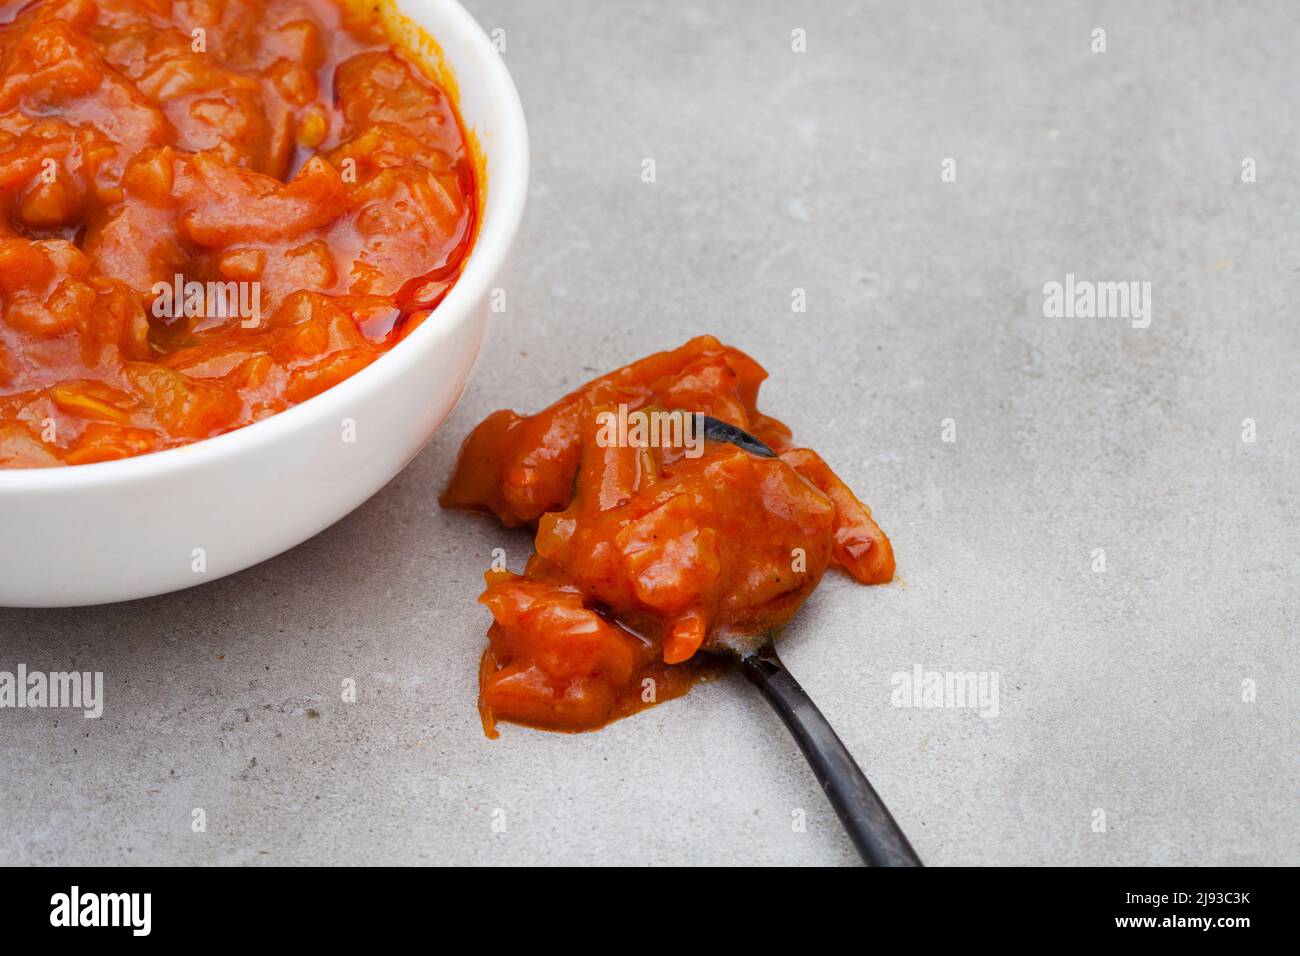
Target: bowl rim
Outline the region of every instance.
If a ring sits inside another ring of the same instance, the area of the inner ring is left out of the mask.
[[[428,319],[371,364],[314,397],[268,417],[233,430],[195,442],[134,457],[62,467],[0,469],[0,495],[62,491],[79,488],[115,486],[211,465],[276,443],[311,420],[332,417],[386,378],[395,378],[441,345],[459,325],[472,319],[474,309],[504,265],[522,220],[529,176],[529,148],[526,121],[517,89],[504,61],[476,20],[457,0],[396,0],[395,7],[427,5],[442,7],[460,37],[475,49],[470,61],[484,64],[470,76],[463,68],[454,72],[458,87],[474,84],[487,89],[488,101],[494,101],[504,119],[501,128],[479,138],[480,149],[490,158],[491,174],[475,241],[461,274]]]

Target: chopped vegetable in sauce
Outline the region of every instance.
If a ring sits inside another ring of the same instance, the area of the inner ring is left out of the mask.
[[[704,335],[673,351],[658,353],[595,380],[532,417],[503,410],[490,415],[467,437],[443,506],[489,512],[508,527],[534,527],[536,552],[522,574],[489,570],[481,599],[494,616],[480,672],[480,711],[489,737],[498,719],[568,732],[591,729],[687,691],[708,665],[699,653],[736,646],[782,627],[809,596],[830,564],[837,564],[863,584],[888,582],[895,572],[892,547],[867,508],[813,450],[794,447],[788,427],[756,410],[757,392],[767,373],[747,355]],[[752,433],[781,456],[762,458],[723,441],[692,444],[684,425],[670,442],[655,441],[654,424],[686,413],[704,413]],[[644,427],[619,431],[633,419]]]
[[[450,98],[389,40],[376,19],[331,0],[214,0],[198,3],[110,0],[41,0],[0,4],[0,468],[69,465],[126,457],[200,440],[250,423],[308,399],[367,366],[423,321],[456,279],[474,238],[477,188],[472,154]]]

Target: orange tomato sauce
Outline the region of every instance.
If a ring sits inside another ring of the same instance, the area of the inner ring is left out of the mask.
[[[892,547],[867,508],[813,450],[794,446],[789,428],[757,410],[757,394],[766,372],[746,354],[703,335],[672,351],[657,353],[593,381],[533,416],[498,410],[468,435],[442,505],[487,512],[507,526],[535,528],[535,552],[522,574],[490,570],[481,599],[493,616],[480,672],[480,711],[489,737],[499,719],[558,731],[590,730],[687,691],[710,667],[701,652],[739,650],[783,626],[814,590],[828,566],[835,563],[864,585],[890,581],[895,570]],[[781,457],[759,457],[728,443],[656,443],[648,432],[618,440],[608,424],[622,414],[700,412],[740,427],[762,440]]]
[[[318,394],[368,365],[424,320],[458,277],[476,234],[478,179],[468,139],[449,95],[389,39],[373,9],[360,14],[331,0],[40,0],[0,3],[0,468],[70,465],[126,457],[200,440],[254,422]]]

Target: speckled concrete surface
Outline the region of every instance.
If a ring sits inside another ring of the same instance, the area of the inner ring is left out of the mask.
[[[275,561],[192,591],[120,606],[52,612],[0,610],[0,668],[102,670],[107,709],[97,722],[58,711],[0,710],[0,863],[852,863],[855,855],[780,725],[744,683],[731,677],[596,735],[554,736],[508,727],[496,743],[482,738],[474,707],[475,669],[488,615],[472,602],[494,546],[522,564],[529,541],[435,506],[461,436],[492,408],[532,409],[596,372],[708,330],[751,352],[773,372],[764,401],[861,490],[896,543],[901,580],[869,590],[830,577],[785,636],[785,657],[850,745],[928,863],[1299,863],[1296,758],[1300,366],[1298,201],[1300,15],[1292,5],[905,3],[533,3],[472,2],[483,25],[501,28],[533,133],[534,179],[507,306],[465,401],[428,449],[390,486],[337,526]],[[1145,331],[1122,319],[1044,318],[1042,286],[1070,273],[1095,281],[1150,281],[1154,311]],[[893,707],[891,674],[922,669],[998,674],[999,713]],[[793,289],[806,290],[807,312],[791,312]],[[1091,52],[1095,27],[1106,29],[1106,53]],[[806,30],[806,53],[791,51],[793,29]],[[655,159],[656,182],[642,183],[643,159]],[[1256,160],[1256,182],[1241,182],[1245,158]],[[356,680],[356,703],[340,700],[346,678]],[[956,182],[942,182],[943,160],[955,159]]]

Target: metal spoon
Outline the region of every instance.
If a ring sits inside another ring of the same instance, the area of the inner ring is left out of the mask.
[[[754,684],[787,726],[865,863],[875,866],[922,866],[920,859],[855,760],[819,709],[778,657],[769,632],[748,645],[725,648],[738,659],[741,672]],[[769,446],[742,429],[706,415],[701,415],[705,439],[731,443],[753,454],[771,458],[779,457]]]

